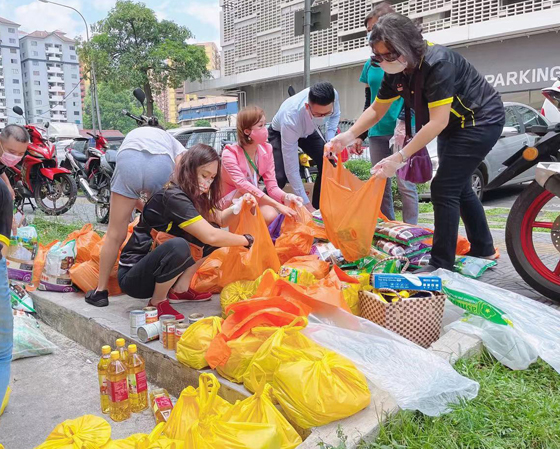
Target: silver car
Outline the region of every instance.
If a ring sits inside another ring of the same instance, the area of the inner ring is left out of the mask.
[[[506,121],[500,139],[482,162],[473,175],[472,182],[473,189],[478,197],[482,199],[485,190],[485,186],[507,168],[503,163],[526,145],[531,146],[535,144],[538,136],[526,132],[526,127],[534,125],[547,125],[551,123],[544,117],[531,107],[519,103],[509,102],[504,102]],[[535,176],[535,166],[503,185],[512,185],[534,180]],[[432,160],[434,175],[438,167],[437,144],[437,139],[429,143],[427,147]],[[430,199],[430,191],[419,196],[423,199]]]

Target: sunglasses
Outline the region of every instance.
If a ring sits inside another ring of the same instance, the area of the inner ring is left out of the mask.
[[[373,52],[371,56],[371,59],[372,63],[379,63],[383,61],[392,62],[396,61],[401,55],[399,53],[395,52],[391,52],[382,54],[378,54],[374,52]]]

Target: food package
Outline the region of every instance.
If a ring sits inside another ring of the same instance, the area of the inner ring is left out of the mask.
[[[223,319],[215,316],[211,316],[198,321],[188,327],[177,343],[177,349],[176,356],[178,361],[183,364],[195,369],[202,369],[207,367],[208,363],[206,362],[205,355],[212,341],[221,330]]]
[[[34,260],[37,254],[38,248],[38,240],[36,228],[32,226],[18,228],[17,236],[12,237],[9,248],[7,248],[6,259],[8,271],[8,278],[17,281],[28,283],[32,282]]]
[[[12,360],[23,358],[45,355],[52,353],[56,346],[47,339],[39,327],[37,320],[31,316],[20,311],[15,312],[13,320],[13,339]]]
[[[465,276],[472,278],[479,278],[487,269],[495,267],[498,263],[494,260],[490,260],[468,256],[458,256],[456,258],[454,267],[455,271]]]
[[[16,282],[10,280],[9,283],[10,293],[10,297],[12,309],[31,313],[35,313],[34,304],[32,299],[27,292],[23,286],[23,285]]]
[[[76,240],[71,240],[65,243],[56,243],[47,253],[45,264],[38,289],[47,291],[68,292],[74,291],[70,274],[70,269],[74,264],[76,257]]]
[[[305,270],[313,275],[317,279],[322,279],[327,276],[330,270],[330,263],[326,261],[322,260],[316,255],[309,255],[305,256],[298,256],[291,259],[284,263],[282,267],[287,267],[294,268],[300,270]]]
[[[423,253],[431,251],[431,247],[421,242],[417,242],[410,245],[401,244],[399,243],[386,240],[379,238],[374,238],[373,245],[378,249],[382,251],[390,256],[397,257],[405,257],[410,258]]]
[[[56,240],[46,245],[39,244],[37,254],[34,260],[33,268],[32,283],[25,288],[29,291],[33,291],[37,289],[40,283],[40,279],[43,272],[44,267],[46,260],[47,252],[56,244],[60,241]]]
[[[299,269],[286,266],[282,266],[278,273],[280,278],[289,282],[305,286],[310,286],[316,283],[317,279],[309,272],[303,269]]]
[[[427,229],[417,225],[413,225],[405,223],[393,221],[385,222],[378,223],[375,232],[375,236],[387,240],[395,242],[408,246],[414,245],[419,242],[433,237],[433,231]]]
[[[110,440],[111,434],[111,426],[106,420],[100,417],[92,415],[85,415],[78,418],[66,420],[55,427],[55,428],[47,438],[45,442],[35,448],[38,449],[73,449],[94,448],[101,448],[107,444]]]

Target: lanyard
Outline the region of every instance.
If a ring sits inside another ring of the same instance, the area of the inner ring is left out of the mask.
[[[254,170],[256,175],[256,179],[258,180],[260,176],[259,173],[258,169],[256,165],[248,154],[245,149],[243,149],[245,156],[247,160],[250,164]],[[258,152],[258,149],[257,150]]]

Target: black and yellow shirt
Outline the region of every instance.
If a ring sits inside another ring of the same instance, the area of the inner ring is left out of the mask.
[[[13,215],[13,200],[10,192],[4,181],[0,178],[0,242],[5,246],[9,246],[12,227]],[[5,166],[0,163],[0,168],[5,170]]]
[[[187,232],[188,226],[203,219],[186,193],[176,186],[172,185],[171,187],[162,189],[153,195],[146,204],[140,218],[139,223],[135,226],[131,237],[123,249],[119,262],[121,266],[131,266],[137,263],[150,252],[153,243],[152,230],[164,232],[182,238],[195,245],[201,247],[205,245]]]
[[[505,121],[504,107],[499,94],[469,62],[461,55],[443,46],[428,43],[424,58],[412,74],[401,73],[395,74],[385,74],[376,101],[390,103],[402,97],[410,108],[414,108],[414,87],[416,83],[415,76],[421,76],[422,103],[425,108],[422,114],[416,114],[423,117],[424,125],[429,119],[428,109],[447,104],[451,104],[451,112],[449,124],[446,130],[456,127],[465,128],[475,126],[498,124],[504,125]]]

